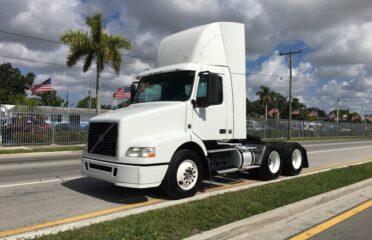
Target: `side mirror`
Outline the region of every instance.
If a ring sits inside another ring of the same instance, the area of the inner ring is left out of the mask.
[[[131,98],[131,103],[133,103],[135,96],[137,87],[139,82],[137,80],[135,83],[134,81],[131,85],[130,89],[131,93],[131,97],[130,100]]]
[[[219,90],[218,74],[212,73],[209,76],[207,88],[207,92],[208,104],[211,105],[218,104],[219,102]]]
[[[207,99],[207,97],[198,97],[196,101],[194,98],[191,102],[194,108],[200,107],[204,108],[209,106]]]

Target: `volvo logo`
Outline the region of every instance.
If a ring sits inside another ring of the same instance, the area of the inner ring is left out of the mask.
[[[98,143],[100,143],[104,141],[104,138],[105,134],[101,134],[98,139]]]

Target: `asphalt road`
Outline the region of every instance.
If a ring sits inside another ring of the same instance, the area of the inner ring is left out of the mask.
[[[127,204],[146,201],[153,198],[166,200],[168,198],[158,189],[139,190],[117,187],[110,183],[80,176],[80,153],[75,154],[38,156],[4,158],[0,154],[0,231],[12,229],[56,220],[111,208]],[[310,168],[304,171],[313,171],[318,169],[341,165],[354,162],[372,159],[372,141],[366,140],[349,140],[351,141],[333,143],[329,141],[306,143],[304,145],[308,152],[310,164]],[[215,179],[215,185],[227,184],[249,178],[248,174],[236,174]],[[205,185],[210,188],[210,183]]]
[[[364,239],[372,239],[372,231],[371,227],[372,215],[372,207],[371,207],[343,221],[320,233],[311,238],[313,240],[326,240],[330,239],[337,240]]]

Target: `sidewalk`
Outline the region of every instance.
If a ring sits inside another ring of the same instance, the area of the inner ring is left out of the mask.
[[[1,146],[0,144],[0,151],[3,150],[16,150],[20,149],[25,150],[33,150],[49,148],[53,149],[58,148],[78,147],[83,147],[86,145],[84,144],[69,144],[65,145],[57,144],[51,144],[49,145],[35,145],[17,146]]]
[[[347,210],[368,200],[372,199],[372,177],[370,179],[339,189],[310,198],[257,215],[208,231],[187,238],[188,240],[231,239],[237,240],[250,239],[266,240],[273,239],[287,239],[296,235]]]

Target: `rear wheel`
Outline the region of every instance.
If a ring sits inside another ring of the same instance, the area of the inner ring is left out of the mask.
[[[257,171],[259,176],[263,179],[266,180],[270,180],[278,178],[281,173],[282,169],[282,160],[279,147],[274,144],[272,145],[268,145],[263,157],[263,159],[260,167]]]
[[[170,196],[177,199],[189,197],[195,195],[199,188],[203,176],[203,171],[200,156],[194,152],[190,150],[185,149],[177,152],[173,156],[166,175],[162,185],[165,192]]]
[[[304,157],[304,153],[303,149],[299,143],[287,143],[283,150],[283,158],[285,161],[283,171],[284,174],[290,176],[298,175],[302,170],[303,163]]]

